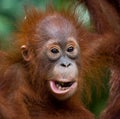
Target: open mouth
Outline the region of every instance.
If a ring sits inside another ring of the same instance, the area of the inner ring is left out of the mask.
[[[75,87],[76,87],[77,84],[76,81],[67,82],[53,81],[48,82],[50,83],[50,87],[53,93],[58,94],[64,94],[68,92]]]
[[[75,81],[71,82],[61,82],[55,81],[55,86],[60,90],[65,90],[69,88],[71,85],[72,87],[72,85],[74,82]]]

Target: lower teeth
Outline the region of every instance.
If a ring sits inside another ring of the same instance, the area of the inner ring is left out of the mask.
[[[56,87],[60,90],[65,90],[69,87],[62,87],[61,85],[57,84],[56,83]]]

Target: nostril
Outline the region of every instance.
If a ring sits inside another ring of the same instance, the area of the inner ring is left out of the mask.
[[[70,63],[66,66],[68,67],[72,64]]]
[[[61,66],[65,67],[69,67],[71,64],[72,63],[66,64],[62,63]]]
[[[61,66],[66,67],[66,65],[62,63]]]

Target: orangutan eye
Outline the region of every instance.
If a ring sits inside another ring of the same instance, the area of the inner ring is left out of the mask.
[[[69,45],[66,50],[67,55],[71,58],[76,58],[78,55],[78,50],[77,46],[73,45]]]
[[[60,56],[61,55],[61,51],[59,46],[50,46],[47,51],[47,56],[48,54],[49,59],[53,60],[57,60]]]
[[[51,51],[54,55],[55,54],[59,53],[59,50],[56,48],[52,48],[54,49],[51,49]]]
[[[69,46],[71,47],[68,47],[67,52],[73,52],[74,51],[74,47],[73,46]]]

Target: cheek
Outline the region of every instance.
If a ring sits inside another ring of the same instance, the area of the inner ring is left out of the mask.
[[[42,70],[49,68],[50,68],[51,64],[52,65],[48,58],[47,58],[46,54],[43,53],[45,52],[40,52],[42,53],[38,53],[36,59],[37,59],[36,62],[39,66],[40,68],[41,66]]]

